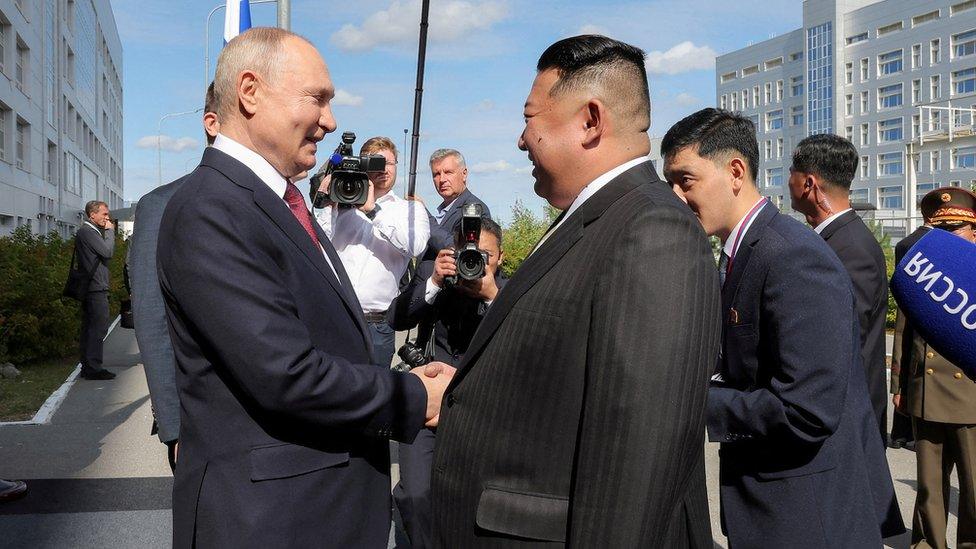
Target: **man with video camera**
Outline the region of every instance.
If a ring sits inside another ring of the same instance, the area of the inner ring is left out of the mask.
[[[469,203],[460,209],[461,217],[453,231],[454,246],[439,250],[435,260],[422,261],[412,282],[392,303],[389,314],[389,325],[396,330],[407,330],[420,326],[416,343],[404,345],[399,354],[409,366],[415,367],[433,359],[454,365],[459,363],[482,319],[506,281],[500,277],[499,267],[503,260],[501,227],[485,214],[479,203]],[[400,481],[394,489],[394,497],[412,547],[418,549],[431,546],[431,521],[429,500],[431,467],[435,440],[435,431],[423,428],[412,444],[399,444]],[[425,349],[431,347],[433,356],[427,356]]]
[[[386,321],[386,311],[399,292],[399,282],[410,260],[424,252],[429,238],[429,222],[425,208],[419,201],[401,199],[392,191],[396,181],[397,149],[388,137],[372,137],[362,144],[358,165],[363,170],[373,169],[375,155],[386,159],[383,171],[367,171],[368,182],[365,194],[358,191],[355,179],[341,180],[343,188],[339,188],[340,172],[353,158],[343,158],[339,167],[329,171],[332,160],[321,169],[319,174],[330,173],[321,179],[319,196],[323,196],[323,208],[316,210],[315,217],[334,245],[347,271],[369,327],[377,363],[388,368],[392,364],[395,334]],[[343,134],[343,142],[350,149],[354,134]],[[333,180],[337,182],[336,192],[329,192]],[[321,202],[317,196],[314,202],[317,207]]]

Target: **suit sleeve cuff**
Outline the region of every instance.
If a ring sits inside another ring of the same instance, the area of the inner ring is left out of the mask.
[[[400,442],[411,443],[423,427],[426,421],[427,397],[426,390],[422,382],[416,375],[405,372],[392,372],[393,390],[388,405],[375,416],[366,430],[367,434],[380,437],[391,438]]]

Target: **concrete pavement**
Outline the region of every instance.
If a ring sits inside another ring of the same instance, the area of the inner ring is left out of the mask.
[[[118,327],[106,338],[106,366],[119,375],[114,381],[77,381],[48,425],[0,426],[0,477],[29,480],[30,492],[24,500],[0,505],[0,547],[79,547],[169,547],[171,537],[170,497],[173,484],[162,445],[150,435],[151,413],[146,384],[133,332]],[[888,459],[904,519],[909,524],[916,490],[914,454],[905,450],[888,450]],[[719,525],[717,444],[705,444],[712,526],[716,547],[727,547]],[[391,530],[390,547],[406,546],[402,534]],[[908,547],[908,536],[887,540],[890,547]],[[956,514],[949,515],[950,542],[955,540]],[[958,500],[958,484],[954,477],[952,493],[953,508]],[[395,479],[399,469],[394,462],[393,473]]]

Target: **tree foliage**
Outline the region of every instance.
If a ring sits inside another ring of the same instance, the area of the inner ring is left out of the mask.
[[[44,235],[34,235],[27,226],[16,229],[10,236],[0,238],[0,363],[10,361],[17,363],[45,359],[66,357],[77,353],[80,328],[80,308],[78,302],[61,296],[70,264],[74,240],[64,240],[55,232]],[[122,267],[125,254],[125,243],[117,241],[111,268],[110,310],[113,316],[118,313],[119,300],[126,296],[122,283]]]
[[[503,231],[504,262],[501,267],[504,275],[508,277],[512,276],[544,234],[552,222],[559,215],[559,210],[547,204],[541,217],[528,209],[520,200],[516,200],[512,208],[511,222]]]

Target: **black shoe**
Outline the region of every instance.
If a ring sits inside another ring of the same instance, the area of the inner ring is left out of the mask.
[[[83,379],[92,380],[113,380],[117,375],[105,369],[101,369],[99,370],[87,370],[89,371],[82,370],[80,375]]]
[[[903,448],[908,441],[907,439],[903,438],[896,438],[890,440],[889,446],[890,448],[897,449]]]
[[[0,479],[0,502],[7,502],[22,498],[27,494],[27,484],[22,481],[9,481]]]
[[[909,440],[903,444],[903,448],[910,451],[914,452],[916,448],[916,441],[914,440]]]

